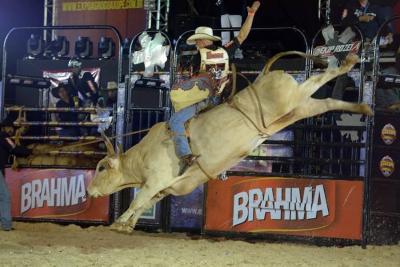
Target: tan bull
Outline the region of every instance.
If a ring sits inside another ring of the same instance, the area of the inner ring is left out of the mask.
[[[142,189],[126,211],[111,227],[123,231],[132,231],[138,219],[144,210],[170,194],[178,196],[188,194],[198,186],[217,176],[224,171],[229,169],[249,154],[253,149],[264,141],[270,136],[298,120],[333,110],[342,110],[372,115],[371,109],[365,104],[355,104],[332,99],[317,100],[310,97],[319,88],[330,80],[349,71],[357,61],[357,56],[353,55],[348,57],[341,67],[328,70],[324,73],[312,77],[300,84],[290,75],[282,71],[275,71],[269,72],[270,65],[280,57],[289,54],[297,54],[306,58],[306,54],[298,52],[286,52],[277,55],[270,59],[263,71],[257,78],[254,83],[235,95],[231,102],[222,104],[205,113],[201,114],[190,122],[191,147],[195,155],[200,155],[196,164],[192,165],[183,175],[177,176],[179,169],[179,160],[175,154],[173,142],[168,131],[165,123],[158,123],[153,127],[141,142],[124,153],[114,152],[111,143],[107,140],[109,155],[98,163],[94,179],[88,188],[89,195],[96,197],[110,194],[128,187],[138,187]]]

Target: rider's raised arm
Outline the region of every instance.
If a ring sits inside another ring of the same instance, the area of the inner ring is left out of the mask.
[[[247,13],[248,11],[247,17],[241,28],[239,33],[237,37],[239,44],[242,44],[248,36],[252,26],[254,18],[254,16],[258,9],[260,5],[260,2],[258,1],[254,1],[251,7],[247,7]]]

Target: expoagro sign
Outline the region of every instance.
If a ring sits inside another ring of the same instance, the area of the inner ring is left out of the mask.
[[[206,205],[206,217],[205,230],[210,231],[220,231],[252,233],[275,233],[296,235],[354,239],[361,239],[362,219],[363,185],[362,181],[352,181],[313,179],[306,179],[271,177],[231,177],[226,181],[210,181],[208,187]]]
[[[10,169],[6,169],[6,181],[9,187],[12,197],[12,215],[14,218],[45,219],[52,219],[74,221],[91,221],[108,222],[109,218],[109,197],[98,198],[96,199],[86,196],[86,189],[94,174],[94,170],[40,169],[22,169],[18,171],[14,171]]]

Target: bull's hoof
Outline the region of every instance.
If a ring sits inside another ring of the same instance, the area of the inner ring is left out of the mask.
[[[114,222],[110,227],[111,230],[114,231],[125,233],[131,233],[133,232],[133,228],[130,224],[126,223],[118,222]]]
[[[347,56],[343,62],[341,66],[346,72],[351,70],[356,63],[358,62],[359,58],[356,54],[352,54],[352,53],[348,55]]]

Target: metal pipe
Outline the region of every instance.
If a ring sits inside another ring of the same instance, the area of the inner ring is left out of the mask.
[[[86,126],[88,127],[97,126],[102,123],[96,122],[67,122],[49,121],[45,122],[39,121],[32,121],[26,122],[20,121],[22,122],[14,121],[14,126]]]
[[[101,141],[104,139],[97,137],[99,136],[75,136],[77,137],[71,136],[19,136],[21,137],[17,137],[21,140],[42,140],[55,141],[59,140],[72,141],[86,141],[97,140]],[[14,135],[13,139],[17,139],[16,138]]]
[[[112,108],[101,108],[103,109],[95,108],[63,108],[51,107],[37,108],[17,107],[8,107],[4,110],[11,112],[27,111],[30,112],[69,112],[88,113],[92,113],[96,114],[98,110],[99,111],[112,111]]]
[[[107,155],[107,152],[91,151],[68,151],[56,150],[52,150],[50,151],[45,151],[42,153],[36,153],[33,155],[41,155],[46,154],[54,156],[57,155],[70,155],[77,156],[81,155],[88,156],[102,156]]]

